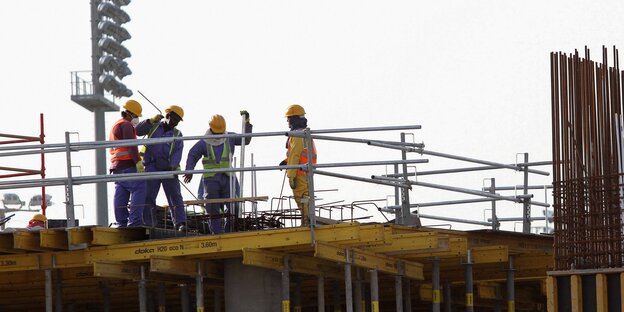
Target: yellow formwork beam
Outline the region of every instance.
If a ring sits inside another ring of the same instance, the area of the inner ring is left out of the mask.
[[[387,230],[384,239],[387,244],[372,246],[366,249],[373,252],[399,254],[409,253],[415,251],[419,251],[438,248],[439,246],[438,241],[439,237],[436,232],[422,232],[403,234],[389,234]]]
[[[66,250],[69,248],[68,239],[68,235],[64,228],[59,228],[57,229],[44,229],[40,230],[40,240],[39,245],[42,247],[53,249],[62,249]]]
[[[19,250],[14,248],[14,242],[13,233],[0,233],[0,252],[5,253],[22,253],[27,252],[24,250]]]
[[[140,269],[140,265],[135,263],[108,262],[95,262],[93,265],[93,272],[94,276],[99,277],[112,278],[134,280],[138,280],[141,278]]]
[[[391,274],[397,275],[402,274],[412,279],[420,280],[424,280],[423,269],[423,264],[415,262],[399,260],[395,258],[355,248],[344,248],[317,241],[315,248],[315,257],[345,263],[350,263],[356,266],[372,269]]]
[[[223,268],[214,262],[196,259],[188,259],[171,257],[155,256],[150,257],[150,272],[166,274],[179,275],[191,277],[195,277],[199,275],[198,266],[202,266],[202,276],[208,278],[219,279],[223,279]]]
[[[579,312],[583,312],[583,303],[582,280],[580,275],[570,275],[570,283],[571,303],[572,311]]]
[[[47,249],[40,247],[40,238],[39,231],[19,230],[13,233],[14,244],[14,248],[18,249],[34,251],[44,251]]]
[[[94,245],[106,245],[106,246],[122,244],[134,241],[143,240],[148,238],[147,232],[147,228],[138,227],[136,228],[113,228],[95,227],[91,229],[93,233],[93,239],[91,243]]]
[[[464,237],[450,237],[447,235],[440,235],[437,248],[427,249],[418,251],[414,251],[408,254],[401,255],[404,257],[410,259],[427,259],[433,257],[448,258],[465,256],[467,254],[468,246],[467,239]]]
[[[72,228],[67,228],[68,242],[69,248],[70,250],[79,249],[83,249],[91,245],[93,238],[93,234],[92,227],[74,227]]]
[[[497,246],[491,246],[477,247],[471,248],[472,261],[474,264],[489,263],[493,263],[508,262],[509,254],[507,246],[499,245]]]
[[[310,275],[322,275],[326,277],[337,278],[344,278],[342,270],[332,262],[316,258],[270,251],[252,248],[245,248],[243,251],[243,264],[271,269],[279,271],[284,270],[284,257],[288,257],[289,261],[289,271]]]

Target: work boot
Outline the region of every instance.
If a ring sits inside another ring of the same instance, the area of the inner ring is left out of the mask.
[[[186,223],[181,223],[177,225],[177,231],[184,232],[188,231],[187,230],[187,228]]]

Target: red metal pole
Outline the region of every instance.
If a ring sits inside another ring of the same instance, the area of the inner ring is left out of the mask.
[[[39,140],[42,145],[45,143],[44,124],[44,122],[43,113],[40,113],[40,133]],[[45,186],[42,186],[42,202],[41,207],[43,216],[44,215],[46,215],[47,201],[46,199]],[[41,177],[43,181],[45,178],[45,156],[43,146],[41,149]]]

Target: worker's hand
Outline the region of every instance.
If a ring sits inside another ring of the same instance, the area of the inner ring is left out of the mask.
[[[250,114],[247,112],[249,111],[243,110],[241,111],[240,112],[241,116],[245,116],[245,122],[247,123],[249,122],[249,118]]]
[[[296,181],[294,177],[293,178],[289,178],[289,182],[290,188],[294,190],[296,187]]]
[[[138,173],[141,173],[145,171],[144,165],[142,161],[138,161],[136,164],[136,168]]]
[[[287,161],[285,160],[284,160],[280,162],[279,165],[279,166],[283,166],[287,165]],[[281,168],[280,171],[282,170]]]
[[[149,119],[152,124],[159,122],[164,118],[164,116],[160,114],[158,114],[153,117]]]
[[[184,177],[184,181],[185,183],[189,183],[192,179],[192,174],[185,174]]]

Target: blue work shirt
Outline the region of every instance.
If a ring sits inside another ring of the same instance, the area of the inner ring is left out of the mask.
[[[182,156],[183,148],[183,141],[174,141],[173,149],[170,143],[156,144],[148,145],[143,156],[143,161],[146,169],[154,168],[158,171],[176,170],[179,168]],[[165,130],[164,123],[160,122],[150,138],[164,138],[177,136],[181,138],[182,134],[179,130],[172,128]],[[137,136],[147,135],[154,125],[147,119],[140,122],[136,127]]]
[[[203,157],[208,157],[208,145],[205,140],[200,140],[192,147],[188,154],[186,164],[185,170],[193,170],[197,162]],[[213,146],[214,154],[216,162],[220,163],[223,152],[224,144]],[[233,146],[242,144],[242,137],[236,138],[229,138],[226,140],[230,146],[230,153],[234,154],[235,147]],[[253,126],[248,122],[245,126],[245,133],[252,133]],[[244,139],[246,145],[250,143],[252,137],[248,137]],[[228,134],[235,134],[235,132],[225,132]]]

